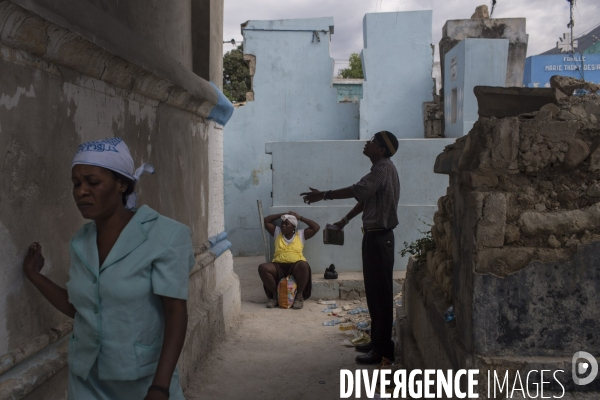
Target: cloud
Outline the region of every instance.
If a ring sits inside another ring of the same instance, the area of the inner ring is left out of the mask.
[[[365,13],[403,11],[433,9],[433,42],[437,45],[441,38],[443,26],[448,19],[468,19],[478,5],[492,3],[488,0],[297,0],[276,1],[272,0],[225,0],[224,40],[236,39],[241,42],[240,24],[248,20],[265,20],[328,17],[334,17],[335,25],[335,33],[332,38],[331,54],[334,59],[347,60],[351,53],[361,51],[363,47],[362,22]],[[498,0],[493,18],[526,18],[529,37],[528,55],[538,54],[556,46],[559,37],[568,30],[566,26],[569,21],[569,3],[564,0]],[[600,15],[600,3],[596,0],[578,0],[574,15],[576,36],[598,24],[597,16]],[[230,44],[224,44],[225,52],[233,48]]]

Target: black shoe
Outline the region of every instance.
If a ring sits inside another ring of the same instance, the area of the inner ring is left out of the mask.
[[[356,351],[363,353],[367,353],[373,349],[373,347],[374,347],[372,342],[368,342],[368,343],[356,345],[355,348]]]
[[[382,356],[374,351],[373,349],[365,354],[357,356],[355,359],[358,364],[380,364],[382,361]]]

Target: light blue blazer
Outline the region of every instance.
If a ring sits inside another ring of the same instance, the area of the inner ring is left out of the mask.
[[[76,308],[73,333],[69,343],[69,368],[74,374],[86,379],[97,358],[99,378],[103,380],[133,380],[155,373],[162,346],[164,326],[164,313],[160,296],[187,300],[189,275],[195,261],[189,227],[163,216],[146,206],[141,206],[123,230],[101,267],[100,267],[96,240],[97,236],[95,222],[87,223],[74,235],[70,245],[71,260],[70,277],[67,288],[70,303]]]

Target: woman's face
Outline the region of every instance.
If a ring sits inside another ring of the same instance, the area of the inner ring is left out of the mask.
[[[94,220],[103,219],[109,217],[121,207],[123,207],[122,198],[122,191],[126,188],[126,184],[116,179],[114,175],[110,170],[100,167],[88,165],[75,165],[72,169],[73,196],[79,210],[84,218]]]
[[[281,226],[281,230],[284,235],[288,235],[293,233],[295,228],[293,224],[287,220],[286,220],[282,222]]]

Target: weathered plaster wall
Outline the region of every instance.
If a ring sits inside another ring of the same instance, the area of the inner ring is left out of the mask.
[[[256,57],[256,71],[253,78],[254,101],[249,101],[243,106],[237,108],[226,128],[224,141],[225,225],[231,242],[234,255],[253,255],[262,254],[262,226],[258,216],[256,201],[261,199],[266,212],[272,202],[271,157],[264,153],[265,142],[278,141],[290,142],[312,140],[346,140],[358,138],[358,105],[351,103],[337,103],[337,91],[332,86],[333,61],[330,55],[330,28],[333,24],[333,18],[305,19],[273,21],[250,21],[243,29],[245,53]],[[293,163],[297,169],[305,168],[307,154],[299,152],[294,155]],[[291,32],[284,30],[301,30]]]
[[[432,77],[433,55],[431,44],[432,40],[432,11],[412,11],[410,12],[375,13],[365,15],[363,23],[364,47],[362,54],[363,69],[365,76],[363,87],[363,98],[360,102],[360,139],[369,139],[378,131],[387,130],[393,133],[399,138],[424,138],[424,132],[422,103],[433,101],[434,83]]]
[[[474,86],[504,86],[507,67],[507,61],[509,41],[505,39],[465,39],[446,54],[444,77],[446,84],[444,91],[444,97],[445,137],[457,138],[467,134],[479,117],[477,100],[473,91]]]
[[[192,28],[193,64],[193,71],[206,80],[214,83],[218,87],[222,89],[223,79],[223,29],[224,7],[224,0],[192,0],[192,8],[191,12]]]
[[[299,193],[308,190],[309,186],[321,190],[334,189],[352,185],[369,172],[372,165],[369,159],[363,155],[364,141],[313,141],[289,143],[281,142],[267,144],[266,152],[272,154],[273,170],[273,206],[264,212],[273,213],[286,212],[292,210],[317,222],[323,230],[326,224],[338,221],[356,204],[356,200],[350,199],[321,202],[308,206],[303,203]],[[437,198],[444,193],[447,185],[447,178],[432,173],[431,169],[421,167],[433,162],[437,154],[447,145],[453,143],[452,139],[427,140],[423,139],[401,139],[398,151],[392,158],[398,170],[401,187],[401,192],[398,210],[399,224],[395,230],[396,248],[397,253],[404,248],[403,242],[411,242],[421,237],[421,232],[428,230],[435,210]],[[333,262],[339,271],[362,271],[362,265],[360,244],[362,240],[361,225],[361,216],[357,216],[345,230],[345,246],[324,245],[321,232],[307,242],[304,253],[314,272],[322,271]],[[405,269],[407,259],[396,254],[395,270]],[[300,169],[294,161],[298,154],[306,154]]]
[[[173,0],[169,1],[153,0],[130,0],[126,1],[112,0],[85,0],[125,25],[187,68],[192,70],[192,58],[193,54],[192,43],[192,0]]]
[[[135,163],[150,162],[156,167],[156,174],[142,177],[137,189],[138,205],[146,204],[163,214],[191,227],[197,262],[190,277],[189,316],[188,334],[179,364],[184,388],[202,356],[231,329],[239,313],[239,281],[233,272],[231,252],[227,251],[217,258],[209,252],[206,239],[224,230],[223,162],[222,157],[223,127],[205,118],[215,109],[217,94],[211,86],[180,64],[174,68],[164,53],[157,63],[132,64],[76,34],[4,1],[0,5],[0,54],[0,260],[0,358],[23,345],[31,345],[34,338],[44,334],[56,335],[56,327],[68,320],[52,308],[23,276],[21,264],[27,248],[32,241],[42,242],[46,263],[44,273],[63,287],[68,278],[70,237],[85,222],[72,202],[70,177],[71,160],[80,142],[116,136],[122,136],[130,148]],[[31,391],[30,398],[64,398],[66,381],[64,338],[44,348],[46,342],[27,360],[4,373],[9,358],[2,358],[0,377],[0,394],[21,397]],[[51,43],[53,34],[63,38],[46,49],[44,41],[36,47],[30,44],[41,37]],[[105,57],[110,59],[101,73],[96,74],[96,63]],[[128,30],[128,42],[144,43]],[[43,13],[49,11],[35,2],[30,7]],[[89,5],[101,19],[111,17]],[[173,81],[195,89],[188,92]],[[71,46],[80,46],[74,58]],[[202,92],[212,99],[198,99]],[[15,27],[13,20],[27,21]],[[150,45],[149,53],[159,51]],[[86,24],[83,20],[80,28],[85,31]],[[23,27],[31,27],[26,36]],[[113,43],[110,47],[118,50],[119,46]],[[56,373],[45,385],[44,380]],[[161,77],[152,74],[160,70]]]

